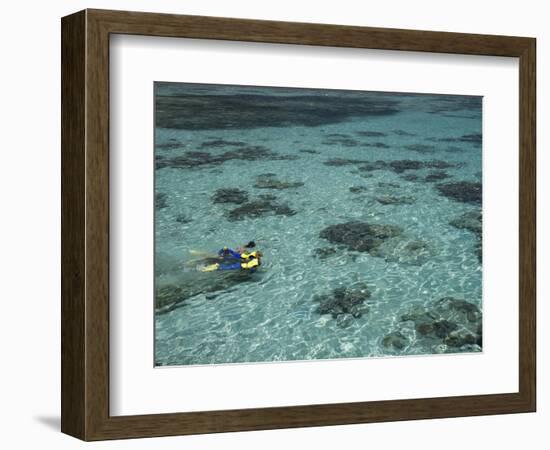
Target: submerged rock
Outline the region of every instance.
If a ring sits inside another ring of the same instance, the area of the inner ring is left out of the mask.
[[[398,331],[390,333],[383,338],[382,343],[384,347],[388,348],[392,348],[398,350],[402,350],[409,344],[408,338]]]
[[[342,328],[346,328],[350,326],[353,322],[354,317],[350,314],[339,314],[336,320],[337,324],[338,327]]]
[[[186,152],[182,155],[169,158],[164,157],[158,154],[156,158],[156,169],[168,168],[183,169],[210,167],[223,164],[228,161],[236,160],[249,161],[274,160],[294,160],[299,158],[295,155],[282,155],[274,152],[263,146],[254,146],[238,147],[237,149],[218,154],[201,151],[190,151]]]
[[[462,347],[466,345],[472,345],[476,344],[477,339],[474,334],[466,330],[453,330],[445,337],[444,342],[447,346],[451,347],[458,348]]]
[[[441,184],[436,185],[436,187],[441,194],[453,200],[466,203],[477,204],[481,204],[482,200],[482,184],[477,182],[460,181],[460,182]]]
[[[357,161],[357,163],[362,163],[361,168],[360,166],[358,170],[365,172],[367,172],[379,170],[387,170],[388,168],[388,164],[386,161],[378,160],[376,161]]]
[[[417,135],[414,133],[413,133],[398,129],[394,130],[393,129],[393,133],[399,136],[406,136],[410,137],[415,136]]]
[[[200,146],[201,149],[208,148],[221,148],[233,146],[236,147],[245,147],[249,145],[244,142],[240,141],[231,141],[223,139],[211,139],[213,140],[204,141]]]
[[[166,208],[168,206],[167,199],[167,194],[165,193],[156,193],[155,196],[155,208],[158,210]]]
[[[334,146],[352,147],[356,147],[361,144],[360,142],[350,137],[333,137],[337,135],[327,135],[330,136],[334,136],[329,139],[322,142],[323,145]]]
[[[424,163],[426,168],[443,169],[451,168],[456,167],[462,167],[464,163],[450,163],[445,161],[439,160],[431,160]]]
[[[477,256],[480,263],[482,262],[482,252],[483,254],[482,245],[481,239],[479,239],[476,244],[475,247],[475,252]]]
[[[267,201],[276,201],[277,199],[277,197],[275,195],[271,194],[261,194],[257,196],[259,197],[257,198]]]
[[[341,319],[346,321],[352,318],[360,318],[364,313],[368,312],[368,308],[364,304],[371,294],[365,283],[356,283],[348,287],[341,287],[333,289],[330,293],[314,296],[313,300],[319,304],[316,310],[319,315],[330,314],[336,319],[341,315],[350,316],[346,319]]]
[[[349,191],[352,193],[363,193],[369,190],[368,189],[368,188],[364,186],[353,186],[349,188]]]
[[[347,165],[364,164],[369,162],[367,161],[354,159],[338,158],[333,158],[324,162],[323,164],[327,166],[338,167]]]
[[[361,146],[364,147],[385,148],[390,148],[390,145],[387,144],[382,142],[375,142],[373,143],[362,143]]]
[[[377,200],[380,204],[387,205],[408,205],[416,203],[416,198],[411,196],[398,196],[386,195],[382,196],[376,197],[376,202]]]
[[[409,312],[401,316],[402,323],[413,322],[419,344],[424,345],[428,348],[434,349],[434,341],[439,341],[441,348],[463,351],[480,351],[482,343],[482,314],[479,308],[474,304],[462,299],[456,299],[452,297],[445,297],[424,306],[414,306],[410,308]]]
[[[419,266],[424,264],[434,256],[436,252],[428,242],[418,239],[411,240],[403,236],[399,238],[388,240],[370,252],[371,255],[383,258],[389,262],[396,262],[401,264]]]
[[[443,315],[453,314],[456,319],[457,315],[462,322],[466,321],[470,323],[477,323],[481,321],[482,314],[477,306],[463,299],[456,299],[452,297],[446,297],[437,301],[434,306],[434,310]]]
[[[397,173],[401,173],[407,170],[418,170],[424,168],[424,162],[417,160],[395,160],[397,161],[392,161],[388,164],[393,170],[393,171]]]
[[[481,145],[482,143],[482,134],[480,133],[473,133],[469,134],[466,134],[459,137],[444,138],[438,139],[438,141],[443,142],[462,142],[471,143],[475,145]]]
[[[398,236],[402,233],[401,228],[395,225],[375,224],[354,221],[345,223],[328,226],[320,232],[319,236],[334,244],[345,245],[348,249],[363,252],[371,252],[381,245],[386,240]]]
[[[387,134],[383,132],[371,131],[359,131],[355,133],[357,134],[365,137],[383,137],[387,136]]]
[[[454,219],[449,222],[449,224],[459,229],[465,229],[475,234],[477,238],[477,241],[474,248],[474,251],[480,263],[482,262],[482,214],[481,210],[472,210],[474,211],[469,211]]]
[[[175,221],[178,223],[183,224],[187,224],[193,221],[185,215],[183,214],[179,214],[181,215],[176,216]]]
[[[155,306],[157,309],[165,307],[168,305],[174,304],[182,301],[186,299],[187,297],[182,287],[175,285],[166,285],[161,287],[157,287],[155,290]]]
[[[419,161],[421,160],[404,160],[382,161],[379,161],[372,162],[366,162],[359,170],[367,171],[380,170],[391,170],[396,173],[400,174],[406,171],[417,170],[428,168],[444,169],[453,167],[457,167],[459,165],[439,160]]]
[[[456,146],[448,146],[445,150],[445,152],[449,153],[453,153],[462,152],[465,150],[463,148]]]
[[[156,143],[155,146],[156,149],[159,150],[161,149],[166,150],[180,149],[185,148],[185,144],[181,143],[176,140],[170,139],[170,142],[160,143]]]
[[[296,182],[281,181],[277,179],[275,174],[268,173],[260,175],[256,178],[256,182],[254,186],[259,189],[275,189],[279,190],[295,188],[303,186],[305,184],[302,182]]]
[[[315,150],[307,149],[303,149],[299,150],[300,153],[313,154],[320,154],[320,152]]]
[[[429,182],[434,182],[449,178],[451,176],[445,171],[431,171],[424,179],[424,181]]]
[[[421,154],[425,154],[434,153],[436,149],[436,147],[432,145],[420,144],[413,144],[409,145],[405,145],[404,148],[408,150],[416,152]]]
[[[445,320],[439,320],[441,321],[436,321],[432,323],[433,331],[436,336],[443,339],[447,337],[451,332],[456,330],[459,327],[456,323]]]
[[[218,294],[232,288],[237,284],[255,282],[260,280],[248,271],[227,271],[229,272],[210,273],[206,276],[201,276],[204,274],[195,274],[172,283],[156,285],[155,290],[155,308],[157,313],[163,314],[185,305],[190,300],[199,295],[204,295],[208,298],[214,298]]]
[[[313,251],[314,256],[315,256],[320,259],[326,259],[338,253],[337,249],[336,249],[332,247],[323,247],[321,248],[315,248]]]
[[[416,174],[412,174],[410,173],[402,176],[401,178],[407,181],[411,181],[411,182],[419,180],[420,177]]]
[[[378,187],[383,188],[400,188],[400,185],[396,183],[386,182],[378,182],[377,185]]]
[[[427,161],[415,160],[396,160],[386,161],[382,160],[372,161],[362,160],[350,158],[334,158],[326,161],[322,164],[329,166],[334,166],[359,165],[358,170],[366,172],[381,170],[390,170],[396,173],[400,174],[406,171],[426,169],[445,169],[455,167],[459,167],[460,163],[451,163],[440,160],[431,160]]]
[[[454,219],[449,222],[449,224],[459,229],[465,229],[474,233],[477,235],[481,235],[482,231],[482,214],[481,210],[472,210],[474,211],[469,211]]]
[[[327,138],[336,139],[342,138],[346,138],[351,137],[347,134],[339,133],[330,133],[326,135]]]
[[[246,191],[236,188],[227,188],[225,189],[218,189],[212,197],[213,203],[227,203],[240,204],[245,203],[248,199],[248,194]]]
[[[483,143],[482,142],[482,134],[480,133],[473,133],[471,134],[466,134],[460,137],[460,141],[465,142],[469,142],[479,144]]]
[[[230,211],[228,215],[228,220],[235,221],[243,220],[246,218],[255,218],[272,215],[285,216],[291,216],[296,214],[296,211],[285,204],[281,204],[277,203],[272,200],[258,199],[243,204],[237,208]]]

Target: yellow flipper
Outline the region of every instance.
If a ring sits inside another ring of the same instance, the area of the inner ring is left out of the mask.
[[[201,267],[199,270],[202,272],[209,272],[218,270],[219,266],[218,262],[207,266]]]
[[[213,252],[208,252],[197,250],[189,250],[189,253],[194,256],[207,257],[214,257],[217,256],[212,253]]]

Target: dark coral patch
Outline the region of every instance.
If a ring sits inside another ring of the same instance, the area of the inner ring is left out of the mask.
[[[193,221],[190,218],[183,214],[179,214],[181,215],[176,216],[175,221],[178,223],[183,224],[187,224]]]
[[[451,176],[445,171],[433,171],[429,173],[428,173],[424,179],[427,182],[434,182],[449,178]]]
[[[365,137],[383,137],[387,136],[387,134],[382,132],[372,131],[359,131],[355,133],[357,134]]]
[[[367,191],[368,189],[364,186],[353,186],[349,188],[349,191],[352,193],[363,193]]]
[[[273,215],[284,216],[291,216],[296,214],[296,211],[292,209],[286,204],[279,204],[273,200],[264,198],[251,201],[243,204],[235,209],[228,212],[228,220],[233,221],[239,221],[248,218],[255,218]]]
[[[184,148],[186,146],[185,145],[176,141],[170,141],[172,142],[161,143],[157,143],[155,144],[155,148],[159,150],[161,149],[168,150]]]
[[[482,200],[482,184],[478,182],[461,181],[460,182],[441,184],[436,185],[439,193],[453,200],[465,203],[477,204],[481,204]]]
[[[335,288],[330,293],[314,296],[314,301],[320,304],[315,311],[320,315],[329,314],[336,319],[340,319],[340,316],[355,318],[360,318],[364,313],[368,312],[368,308],[364,304],[371,294],[366,284],[362,283],[357,283],[351,286]],[[348,321],[343,320],[338,322],[339,325],[344,324],[349,325]]]
[[[385,195],[383,196],[376,197],[376,201],[381,204],[386,205],[408,205],[416,203],[416,198],[412,196],[401,196]]]
[[[443,138],[438,139],[439,142],[461,142],[470,143],[478,146],[482,144],[482,134],[480,133],[473,133],[469,134],[466,134],[459,137]]]
[[[388,164],[392,169],[395,173],[401,173],[407,170],[418,170],[424,168],[424,162],[416,160],[395,160],[397,161],[392,161]]]
[[[304,182],[292,181],[282,181],[277,179],[275,174],[269,173],[260,175],[256,178],[256,182],[253,186],[259,189],[274,189],[278,190],[289,189],[300,187],[304,185]]]
[[[236,188],[227,188],[223,189],[218,189],[212,197],[212,201],[215,203],[227,203],[240,204],[245,203],[248,199],[248,194],[246,191]]]
[[[374,143],[362,143],[361,146],[364,147],[385,148],[390,148],[390,146],[389,145],[382,142],[376,142]]]
[[[364,172],[368,172],[378,170],[387,170],[388,166],[388,162],[379,160],[377,161],[364,161],[362,165],[357,169]]]
[[[400,235],[403,231],[397,225],[373,224],[353,221],[345,223],[328,226],[320,232],[320,237],[334,244],[339,244],[344,246],[351,250],[363,252],[373,252],[386,240]]]
[[[246,147],[240,147],[236,149],[219,154],[212,154],[208,152],[194,151],[190,151],[186,152],[182,155],[171,158],[167,158],[157,155],[156,160],[156,169],[171,168],[185,169],[217,166],[232,160],[252,161],[271,160],[294,160],[299,158],[295,155],[282,155],[274,152],[263,146],[248,146]]]
[[[352,159],[338,158],[333,158],[324,162],[323,164],[327,166],[338,167],[348,165],[363,164],[367,164],[370,162],[363,160]]]
[[[396,173],[400,174],[406,171],[423,169],[427,168],[444,169],[454,167],[458,167],[459,165],[440,160],[431,160],[427,161],[413,160],[401,160],[385,161],[380,160],[376,161],[364,161],[359,169],[361,171],[387,170],[391,170]],[[350,159],[346,160],[337,160],[340,164],[324,164],[331,165],[361,164],[361,160],[353,160]]]
[[[481,210],[472,210],[474,211],[469,211],[454,219],[449,222],[449,224],[459,229],[465,229],[475,234],[477,239],[474,249],[475,253],[478,259],[481,264],[482,259],[482,214]]]
[[[476,305],[465,300],[451,297],[444,297],[425,306],[411,308],[410,312],[401,316],[402,323],[412,321],[421,343],[428,345],[438,342],[440,351],[454,351],[458,349],[465,351],[480,351],[482,343],[482,312]]]
[[[482,214],[481,210],[472,210],[474,211],[469,211],[454,219],[449,222],[449,224],[459,229],[465,229],[470,231],[480,236],[482,232]]]
[[[409,342],[408,338],[398,331],[394,331],[385,336],[382,340],[382,345],[387,348],[392,348],[396,350],[403,350],[407,346]]]
[[[370,117],[394,115],[399,112],[399,102],[393,99],[366,94],[362,96],[347,95],[339,91],[324,90],[324,95],[319,95],[319,91],[311,91],[305,90],[297,91],[273,89],[273,95],[254,93],[229,92],[227,88],[219,93],[214,86],[199,92],[196,85],[188,85],[169,83],[157,83],[155,101],[156,125],[160,127],[192,130],[223,129],[250,129],[259,127],[316,126],[339,123],[354,117]]]
[[[338,253],[337,249],[336,249],[332,247],[322,247],[320,248],[315,248],[313,251],[313,255],[318,258],[323,260],[333,256]]]
[[[456,167],[461,167],[464,165],[461,163],[450,163],[445,161],[439,160],[432,160],[428,161],[424,161],[426,162],[424,164],[426,168],[441,169],[446,169]]]
[[[249,146],[245,142],[239,141],[232,141],[221,139],[214,139],[203,142],[200,146],[201,149],[210,148],[223,148],[232,146],[235,147],[244,147]]]
[[[400,185],[396,183],[388,182],[378,182],[377,185],[378,187],[383,188],[389,188],[391,189],[396,188],[400,188]]]
[[[393,133],[399,136],[408,137],[416,136],[416,134],[414,133],[409,132],[402,130],[396,129],[398,130],[393,130]]]
[[[356,147],[361,144],[360,143],[360,142],[350,137],[342,137],[338,138],[333,138],[326,140],[322,142],[323,145],[334,146],[352,147]]]
[[[425,154],[434,153],[436,149],[436,147],[432,145],[420,144],[412,144],[408,145],[405,145],[404,148],[408,150],[416,152],[421,154]]]
[[[315,150],[309,149],[303,149],[299,150],[300,153],[313,154],[320,154],[320,152]]]
[[[417,181],[421,178],[416,174],[412,173],[407,173],[409,174],[404,174],[401,178],[407,181],[411,181],[412,182]]]
[[[167,199],[167,194],[165,193],[156,193],[155,196],[155,208],[158,210],[166,208],[168,206]]]

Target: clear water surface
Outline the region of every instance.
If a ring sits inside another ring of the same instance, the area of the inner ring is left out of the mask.
[[[156,83],[155,178],[156,205],[155,212],[155,364],[174,365],[262,362],[481,351],[482,268],[481,264],[480,197],[474,192],[481,184],[481,101],[479,97]],[[235,272],[200,272],[206,258],[224,246],[237,247],[253,239],[264,255],[261,268],[254,274]],[[369,251],[337,227],[323,233],[328,227],[345,224],[396,226],[396,236],[377,235]]]

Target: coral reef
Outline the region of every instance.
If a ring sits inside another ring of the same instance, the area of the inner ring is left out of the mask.
[[[461,181],[457,182],[435,185],[441,195],[445,196],[453,200],[465,203],[478,204],[480,205],[482,201],[482,184],[478,182]]]
[[[246,191],[236,188],[217,189],[212,198],[213,203],[224,203],[240,204],[244,203],[248,201],[248,194]]]
[[[402,231],[400,227],[394,225],[374,224],[353,221],[340,224],[332,225],[327,227],[321,231],[319,236],[334,244],[339,244],[344,246],[351,250],[371,253],[386,240],[400,235]]]

